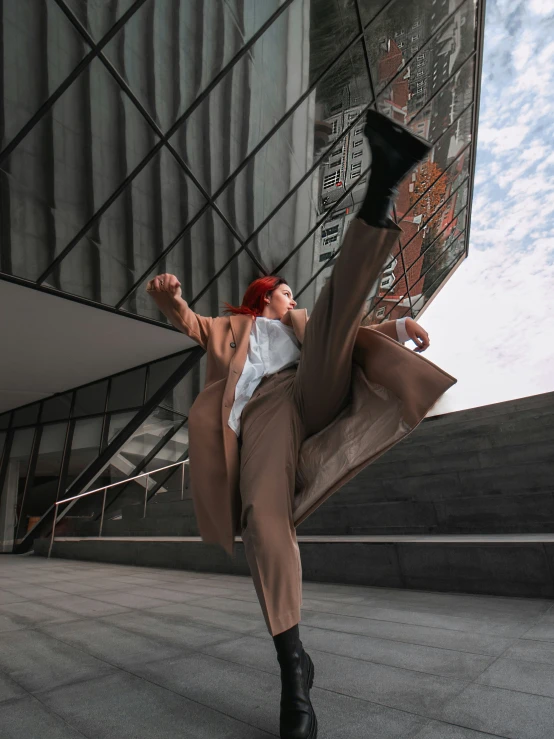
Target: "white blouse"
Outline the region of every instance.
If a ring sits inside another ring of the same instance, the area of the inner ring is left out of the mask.
[[[300,359],[300,346],[293,329],[287,326],[279,319],[271,319],[259,316],[253,323],[250,335],[248,355],[242,373],[237,383],[235,391],[235,397],[228,422],[229,427],[238,435],[240,434],[240,417],[245,406],[264,377],[273,374],[298,363]],[[405,318],[396,320],[396,327],[399,341],[404,344],[409,338],[405,329]]]

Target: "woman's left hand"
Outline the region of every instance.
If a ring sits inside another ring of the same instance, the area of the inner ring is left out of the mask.
[[[405,325],[406,332],[411,340],[417,345],[414,351],[420,353],[426,350],[430,344],[429,334],[412,318],[407,318]]]

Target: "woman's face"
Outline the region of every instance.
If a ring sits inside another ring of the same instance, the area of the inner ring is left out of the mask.
[[[266,306],[261,316],[269,318],[280,319],[286,314],[288,310],[292,310],[297,304],[293,299],[292,291],[288,285],[281,283],[278,287],[266,296]]]

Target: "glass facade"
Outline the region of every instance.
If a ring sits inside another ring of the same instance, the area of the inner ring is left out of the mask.
[[[329,276],[346,228],[363,200],[371,156],[363,136],[364,114],[372,106],[434,144],[428,157],[401,183],[395,217],[403,230],[385,268],[367,298],[366,325],[407,315],[418,317],[467,253],[474,168],[484,4],[477,0],[161,0],[7,0],[0,5],[2,88],[0,116],[0,278],[166,326],[168,322],[145,292],[146,281],[163,271],[179,277],[184,297],[200,314],[219,315],[224,302],[239,303],[249,281],[262,274],[281,273],[292,287],[300,307],[311,308]],[[0,525],[19,539],[48,503],[56,499],[156,391],[183,357],[168,358],[1,415]],[[128,475],[141,456],[160,456],[156,441],[172,432],[186,436],[180,425],[201,385],[204,368],[201,361],[153,414],[103,474],[106,480]]]
[[[2,415],[5,430],[0,431],[0,551],[11,551],[14,543],[19,543],[56,501],[63,499],[68,488],[105,451],[107,447],[192,353],[187,351],[78,388]],[[108,465],[87,489],[92,489],[186,458],[188,453],[187,417],[190,406],[203,384],[205,362],[202,358],[170,391],[110,459]],[[76,503],[60,527],[59,532],[72,530],[73,523],[89,517],[95,519],[99,501],[92,496]],[[117,495],[107,499],[108,511],[114,500],[124,493],[122,499],[136,501],[138,482],[133,489],[117,489]]]

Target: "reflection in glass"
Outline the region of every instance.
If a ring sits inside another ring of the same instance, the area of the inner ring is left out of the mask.
[[[329,64],[334,59],[339,55],[360,32],[355,0],[313,0],[310,4],[310,86],[314,82]],[[376,5],[384,5],[385,0],[375,0]]]
[[[1,20],[2,28],[3,98],[2,139],[0,143],[2,151],[78,65],[90,49],[54,0],[18,0],[2,4]]]
[[[307,175],[309,197],[299,191],[291,198],[297,211],[317,207],[320,183],[318,170],[308,176],[311,169],[318,160],[343,144],[346,139],[359,138],[362,147],[361,132],[349,128],[372,99],[362,45],[358,43],[341,57],[313,92],[282,125],[217,199],[217,205],[243,236],[248,237]],[[341,166],[342,176],[337,177],[331,189],[342,189],[350,173],[348,160],[343,157]],[[234,204],[249,196],[248,208],[237,209]],[[291,236],[295,230],[292,224],[288,229]]]
[[[67,422],[45,425],[42,430],[37,460],[32,477],[32,484],[28,485],[25,496],[21,518],[20,535],[30,530],[46,512],[56,500],[60,482],[60,476],[63,453],[67,434]]]
[[[205,204],[204,198],[168,150],[164,146],[123,191],[86,234],[71,250],[54,273],[65,291],[108,305],[116,305],[161,253]]]
[[[463,234],[453,232],[446,241],[446,248],[441,251],[437,248],[429,256],[429,265],[420,279],[411,289],[411,294],[414,311],[414,317],[419,313],[430,299],[440,288],[444,280],[450,275],[454,268],[465,256],[465,246]]]
[[[210,0],[199,2],[183,2],[179,0],[152,0],[143,4],[115,37],[105,47],[105,54],[121,74],[147,111],[165,133],[192,103],[279,6],[278,0],[249,0],[245,2]]]
[[[193,225],[147,276],[134,295],[136,302],[136,310],[141,315],[168,323],[167,319],[158,309],[155,303],[145,290],[147,282],[160,273],[168,273],[176,275],[181,283],[182,297],[190,303],[206,286],[233,256],[241,245],[215,211],[209,208]],[[216,306],[214,312],[210,312],[206,315],[218,315],[220,307]],[[123,307],[130,310],[130,300]]]
[[[309,4],[313,15],[317,16],[318,26],[307,20],[305,0],[295,0],[190,115],[171,140],[207,191],[213,194],[302,96],[324,70],[352,40],[358,31],[355,6],[351,0],[326,0]],[[321,82],[320,100],[333,97],[336,105],[336,91],[353,84],[353,79],[348,62],[341,59]],[[296,130],[310,114],[311,105],[307,102],[294,116]],[[312,122],[314,138],[329,136],[320,120]]]
[[[8,411],[0,415],[0,429],[7,429],[9,425],[10,421],[11,411]]]
[[[222,315],[225,302],[235,305],[240,305],[245,291],[251,281],[262,275],[246,251],[241,251],[220,274],[217,279],[211,282],[205,292],[193,302],[192,307],[198,314],[206,316],[214,316]]]
[[[9,211],[4,216],[11,240],[11,273],[32,280],[36,280],[136,166],[155,145],[155,136],[139,112],[99,60],[93,60],[21,142],[2,165],[8,176],[0,178],[1,195],[9,205]],[[58,272],[48,276],[48,284],[61,288]],[[99,269],[99,265],[88,264],[86,269]],[[62,288],[68,289],[68,276]],[[74,276],[78,284],[82,277]]]
[[[410,85],[412,95],[421,102],[430,88],[437,89],[446,81],[453,69],[457,58],[466,58],[473,47],[474,3],[468,0],[464,3],[455,3],[450,0],[420,0],[416,3],[409,3],[404,0],[394,0],[366,30],[370,67],[377,93],[380,92],[406,65],[409,60],[415,57],[414,62],[420,64],[414,76],[410,69]]]
[[[141,473],[144,461],[157,446],[161,444],[166,436],[171,437],[177,427],[184,421],[167,409],[157,408],[140,426],[122,446],[111,459],[108,465],[87,489],[94,490]],[[155,480],[144,477],[136,481],[109,489],[106,495],[106,510],[108,519],[120,511],[124,505],[142,506],[147,484],[150,491],[155,485]],[[97,533],[103,497],[101,492],[82,498],[76,505],[80,514],[88,518],[92,527],[91,533]]]
[[[382,317],[382,308],[386,305],[386,316],[394,307],[395,311],[394,318],[401,317],[396,308],[410,303],[406,296],[410,294],[413,306],[414,300],[419,299],[424,277],[429,267],[451,242],[457,239],[465,229],[467,212],[466,205],[462,204],[458,212],[454,214],[439,233],[437,229],[417,232],[409,243],[399,252],[397,247],[393,252],[395,257],[383,274],[380,289],[372,306],[371,322]],[[393,264],[398,264],[398,270]]]
[[[89,32],[96,42],[100,41],[103,37],[133,4],[136,0],[64,0],[65,4],[69,7],[81,23]]]
[[[135,415],[136,411],[130,411],[128,412],[111,414],[109,420],[108,444],[112,442],[115,437],[132,419]]]

